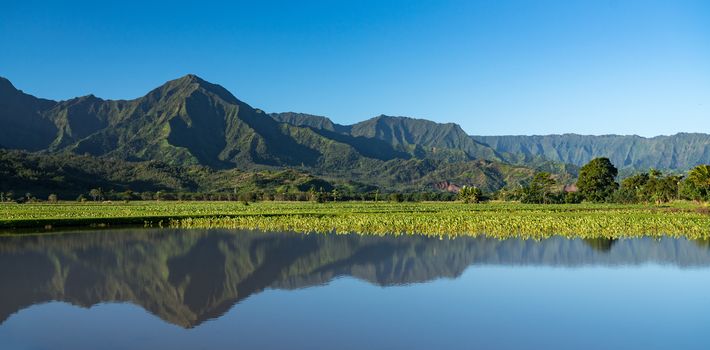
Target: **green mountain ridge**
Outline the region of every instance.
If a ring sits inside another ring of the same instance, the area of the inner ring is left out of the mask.
[[[1,145],[8,149],[21,149],[43,153],[45,158],[74,154],[131,162],[157,161],[173,167],[204,166],[219,170],[236,169],[247,171],[290,168],[327,178],[337,178],[371,184],[392,189],[434,189],[436,184],[457,178],[458,185],[475,185],[491,191],[525,178],[506,174],[510,166],[501,162],[501,157],[489,147],[473,140],[456,124],[440,124],[421,119],[381,116],[350,126],[337,125],[327,118],[295,113],[267,114],[241,101],[221,86],[207,82],[193,74],[166,83],[143,96],[132,100],[106,100],[90,95],[59,102],[35,98],[16,89],[4,78],[0,84],[0,128],[3,132]],[[36,161],[16,161],[17,169],[31,168]],[[460,168],[464,173],[454,175],[449,169]],[[437,178],[434,174],[450,174],[453,178]],[[533,171],[516,171],[530,176]]]
[[[381,115],[352,125],[341,125],[333,122],[327,117],[291,112],[269,114],[275,120],[296,126],[312,128],[350,136],[362,139],[383,141],[399,151],[408,153],[414,156],[423,157],[427,156],[452,160],[462,160],[481,159],[501,161],[506,159],[488,146],[474,140],[456,123],[437,123],[429,120],[406,117]]]
[[[551,171],[561,182],[570,183],[576,175],[578,167],[595,157],[608,157],[626,174],[653,168],[681,172],[699,164],[710,163],[710,135],[685,133],[651,138],[612,135],[588,136],[571,134],[538,136],[469,136],[458,124],[438,123],[423,119],[382,115],[351,125],[340,125],[326,117],[294,112],[268,114],[241,101],[224,88],[191,74],[168,82],[138,98],[130,100],[107,100],[91,95],[60,101],[41,99],[17,90],[8,79],[0,78],[0,148],[17,149],[38,153],[33,155],[3,151],[2,157],[11,161],[1,169],[6,174],[0,184],[0,191],[32,191],[39,186],[43,193],[55,186],[62,187],[62,179],[73,179],[70,187],[77,188],[94,184],[120,189],[154,186],[154,190],[213,190],[227,187],[226,182],[241,178],[230,173],[230,168],[245,172],[292,169],[330,183],[351,181],[388,190],[407,191],[454,189],[458,186],[471,185],[490,191],[515,186],[530,179],[536,171]],[[125,174],[133,166],[142,170],[123,181],[108,172],[82,172],[78,155],[98,158],[85,162],[103,170],[115,166]],[[205,181],[205,170],[195,171],[189,167],[205,167],[214,172]],[[159,162],[160,166],[145,166],[141,162]],[[62,167],[61,160],[69,163],[68,171]]]

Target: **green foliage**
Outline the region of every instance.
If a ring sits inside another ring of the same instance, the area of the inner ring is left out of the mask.
[[[99,188],[94,188],[89,191],[89,196],[95,201],[99,200],[103,200],[103,191]]]
[[[647,183],[644,187],[642,194],[646,202],[647,201],[652,201],[658,203],[665,203],[678,198],[680,176],[671,175],[663,176],[659,171],[652,170],[649,174],[649,179]]]
[[[560,202],[560,195],[553,193],[553,188],[557,182],[553,179],[551,174],[547,172],[540,172],[535,175],[530,183],[521,189],[520,200],[523,203],[547,204]]]
[[[581,194],[588,200],[594,202],[601,202],[608,201],[619,186],[615,179],[618,173],[618,171],[608,158],[595,158],[580,169],[579,177],[577,182],[577,186]]]
[[[400,203],[404,201],[404,197],[403,194],[399,193],[391,193],[389,196],[389,200],[392,202]]]
[[[698,165],[689,172],[687,178],[682,182],[680,190],[684,198],[700,201],[706,201],[710,200],[710,165]]]
[[[483,192],[479,188],[471,186],[464,186],[459,190],[457,198],[465,203],[480,203],[483,199]]]
[[[659,204],[668,202],[679,198],[679,184],[682,177],[675,175],[668,175],[664,176],[660,171],[652,169],[647,173],[643,173],[634,175],[623,180],[619,189],[613,196],[615,202],[622,203],[654,202]]]
[[[665,206],[596,204],[548,205],[497,203],[486,203],[473,206],[461,203],[384,203],[330,202],[323,204],[304,202],[258,202],[245,206],[238,202],[134,202],[99,203],[95,202],[56,205],[40,204],[3,204],[0,227],[35,227],[73,225],[137,223],[189,228],[211,228],[256,229],[270,231],[322,232],[376,234],[411,234],[439,237],[474,236],[483,235],[498,238],[522,237],[539,239],[557,235],[586,238],[614,238],[648,236],[658,238],[666,236],[697,238],[710,238],[710,222],[703,206],[687,202]]]
[[[577,204],[581,203],[584,199],[584,197],[581,193],[577,192],[566,192],[564,196],[564,203],[569,204]]]

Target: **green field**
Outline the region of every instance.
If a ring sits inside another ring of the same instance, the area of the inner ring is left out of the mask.
[[[247,205],[237,202],[149,202],[112,203],[6,204],[0,205],[0,226],[5,234],[53,229],[59,227],[137,225],[188,228],[220,228],[255,229],[267,231],[324,232],[369,234],[413,234],[446,237],[485,235],[500,238],[519,237],[540,239],[555,235],[586,238],[599,237],[613,238],[647,236],[657,237],[666,236],[696,238],[710,238],[710,217],[707,206],[688,202],[677,202],[664,206],[642,205],[594,204],[564,205],[535,205],[511,203],[464,204],[460,203],[425,203],[349,202],[321,204],[306,202],[260,202]]]

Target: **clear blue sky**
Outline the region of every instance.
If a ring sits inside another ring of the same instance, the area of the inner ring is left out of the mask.
[[[103,98],[124,99],[137,97],[168,80],[191,72],[227,88],[245,102],[270,112],[295,111],[329,116],[336,122],[351,123],[381,114],[410,116],[460,124],[469,134],[537,134],[558,133],[659,135],[681,131],[710,132],[710,1],[655,0],[521,1],[246,1],[213,2],[71,1],[43,2],[4,0],[0,9],[0,75],[9,78],[18,88],[41,97],[64,99],[91,93]]]

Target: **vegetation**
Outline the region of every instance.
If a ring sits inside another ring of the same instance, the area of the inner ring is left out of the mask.
[[[463,186],[458,193],[458,199],[466,203],[478,203],[482,201],[484,197],[483,198],[483,193],[479,188],[475,187]]]
[[[430,235],[484,234],[501,236],[531,233],[535,237],[554,233],[589,236],[614,236],[617,229],[648,234],[699,234],[707,231],[703,202],[710,200],[710,165],[694,165],[706,160],[707,135],[687,134],[649,139],[633,137],[560,135],[525,138],[513,137],[469,137],[459,126],[403,117],[380,116],[352,125],[338,125],[324,117],[293,113],[267,114],[244,103],[222,87],[189,74],[159,87],[135,100],[104,100],[91,95],[60,102],[40,99],[17,90],[8,80],[0,78],[0,100],[9,102],[0,107],[0,203],[27,203],[23,206],[2,205],[0,224],[6,227],[80,224],[159,223],[181,227],[257,227],[270,230],[325,231],[380,233],[418,233]],[[663,207],[668,203],[683,199],[698,202],[687,207]],[[652,205],[611,207],[588,204],[613,202],[632,205],[643,203]],[[492,199],[526,204],[477,204]],[[644,164],[653,164],[667,173],[652,169],[639,174]],[[464,202],[411,204],[415,202],[449,201]],[[628,172],[620,176],[615,163]],[[292,201],[298,204],[258,203]],[[690,170],[686,178],[676,171]],[[649,156],[649,150],[666,156]]]
[[[615,238],[647,235],[657,237],[667,235],[700,238],[710,235],[710,223],[705,206],[688,202],[677,202],[670,206],[597,204],[561,205],[530,205],[495,202],[475,205],[451,203],[339,202],[324,204],[309,202],[260,202],[247,206],[237,202],[153,202],[108,203],[12,204],[1,205],[0,226],[7,228],[103,224],[141,224],[189,228],[233,228],[277,231],[359,233],[366,234],[408,234],[455,237],[460,235],[473,236],[482,235],[499,238],[517,237],[543,238],[558,234],[570,237],[592,238],[597,237]]]
[[[616,167],[612,164],[608,158],[595,158],[580,169],[579,177],[577,183],[579,190],[585,199],[594,202],[602,202],[607,201],[618,187],[616,180],[618,173]]]
[[[92,189],[102,189],[104,199],[123,200],[152,199],[158,191],[166,194],[164,199],[231,200],[246,198],[250,201],[259,200],[308,200],[308,193],[311,187],[330,192],[337,187],[339,200],[372,199],[376,190],[386,193],[399,192],[408,200],[449,200],[455,198],[455,194],[440,186],[448,181],[479,188],[490,193],[502,187],[518,184],[533,176],[534,170],[522,167],[484,161],[470,161],[462,163],[443,164],[427,160],[414,160],[389,162],[381,167],[371,169],[368,174],[356,177],[369,178],[370,182],[355,181],[350,174],[335,175],[331,174],[316,175],[310,172],[293,168],[235,169],[215,169],[201,165],[185,166],[169,165],[159,161],[128,162],[116,159],[66,153],[54,154],[30,153],[23,151],[0,149],[0,193],[13,192],[13,200],[20,200],[18,193],[30,192],[37,198],[46,198],[50,194],[56,194],[61,200],[74,199],[81,195],[88,199],[94,199],[88,192]]]
[[[620,189],[614,196],[614,202],[623,203],[654,202],[658,204],[667,202],[679,198],[679,184],[681,181],[681,177],[676,175],[669,175],[663,176],[661,172],[652,169],[649,173],[642,173],[627,178],[622,181]]]
[[[686,180],[682,183],[681,190],[683,197],[698,201],[710,201],[710,165],[699,165],[690,171]]]
[[[535,175],[529,185],[522,188],[519,198],[522,203],[529,203],[544,204],[559,203],[560,201],[558,194],[553,193],[553,188],[556,184],[556,182],[550,173],[546,172],[540,172]]]

